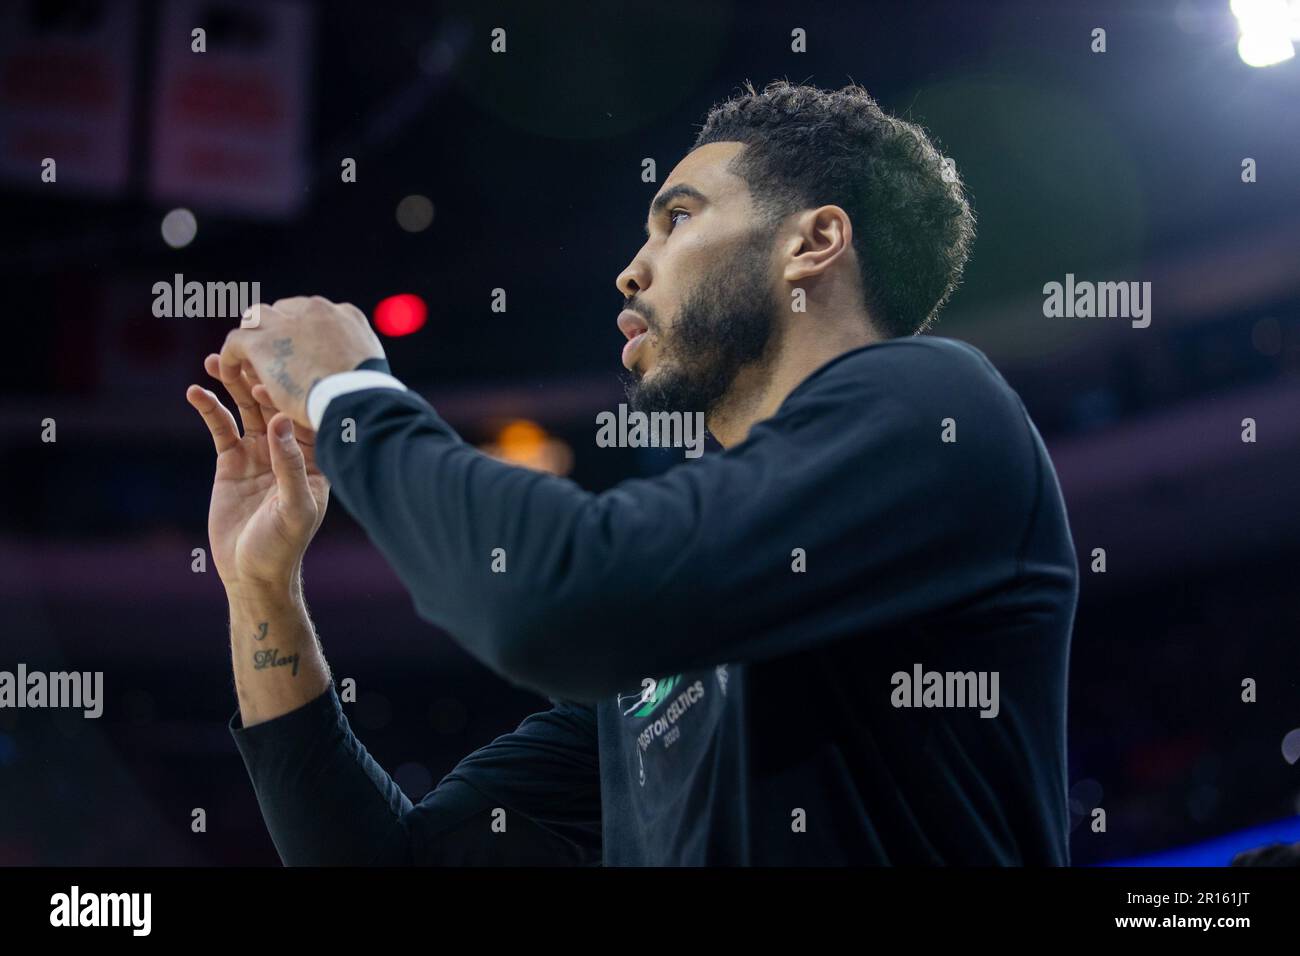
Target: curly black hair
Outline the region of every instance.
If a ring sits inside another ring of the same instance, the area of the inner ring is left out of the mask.
[[[856,84],[832,92],[778,80],[759,92],[746,80],[744,92],[711,109],[692,148],[717,141],[746,143],[729,168],[745,181],[765,223],[773,225],[792,212],[831,203],[844,208],[852,223],[866,309],[878,332],[886,337],[910,336],[928,328],[959,283],[974,235],[975,218],[953,167],[946,177],[942,157],[921,127],[885,114],[866,90]]]

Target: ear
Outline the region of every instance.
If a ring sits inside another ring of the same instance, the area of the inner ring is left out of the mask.
[[[838,205],[826,205],[801,213],[794,221],[794,229],[786,247],[788,255],[782,277],[788,282],[797,282],[822,275],[852,250],[852,223],[847,213]]]

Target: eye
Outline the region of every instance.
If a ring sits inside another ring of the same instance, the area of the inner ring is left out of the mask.
[[[690,216],[689,212],[681,208],[677,208],[670,211],[668,219],[670,225],[669,232],[672,232],[674,227],[676,218],[680,215]]]

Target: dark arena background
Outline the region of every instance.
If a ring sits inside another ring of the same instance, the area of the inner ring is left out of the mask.
[[[206,552],[213,445],[183,393],[238,319],[185,313],[159,283],[258,283],[254,301],[308,293],[357,304],[377,326],[394,371],[471,442],[517,464],[555,471],[596,492],[676,464],[672,451],[599,448],[593,416],[620,403],[617,275],[641,244],[647,205],[713,106],[749,80],[864,85],[887,111],[923,125],[961,173],[979,223],[966,278],[931,332],[980,347],[1022,397],[1057,466],[1079,560],[1081,590],[1069,664],[1068,733],[1073,865],[1225,865],[1242,849],[1300,840],[1300,251],[1300,3],[1215,0],[812,4],[660,2],[601,6],[540,3],[20,2],[0,2],[0,281],[4,290],[5,370],[0,381],[0,669],[103,671],[103,712],[0,709],[0,864],[11,866],[271,866],[280,863],[226,724],[235,708],[225,596]],[[359,691],[348,716],[370,752],[416,800],[464,757],[546,703],[499,678],[418,617],[395,575],[337,499],[304,562],[305,595],[336,679],[353,678]],[[1084,280],[1149,284],[1147,319],[1048,315],[1044,286]]]

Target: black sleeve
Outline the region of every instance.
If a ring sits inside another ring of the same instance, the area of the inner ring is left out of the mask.
[[[517,729],[469,755],[418,803],[414,805],[353,734],[332,684],[320,697],[280,717],[244,728],[237,710],[228,725],[247,768],[272,839],[285,865],[596,865],[601,859],[600,799],[595,718],[590,708],[554,700],[552,709],[528,716]]]
[[[317,447],[318,460],[335,493],[398,572],[422,617],[446,630],[477,658],[518,685],[571,700],[595,701],[652,674],[688,671],[726,661],[765,659],[790,654],[854,632],[866,633],[919,617],[1004,585],[1021,571],[1021,548],[1046,480],[1055,481],[1018,398],[979,352],[950,339],[940,345],[907,343],[849,353],[818,372],[790,395],[776,415],[754,426],[747,440],[726,452],[683,463],[655,478],[630,480],[603,494],[586,493],[570,481],[499,462],[466,445],[421,397],[410,391],[368,389],[334,397],[324,412]],[[1033,569],[1065,580],[1076,571],[1063,565]],[[947,419],[953,419],[956,441],[943,440]]]

